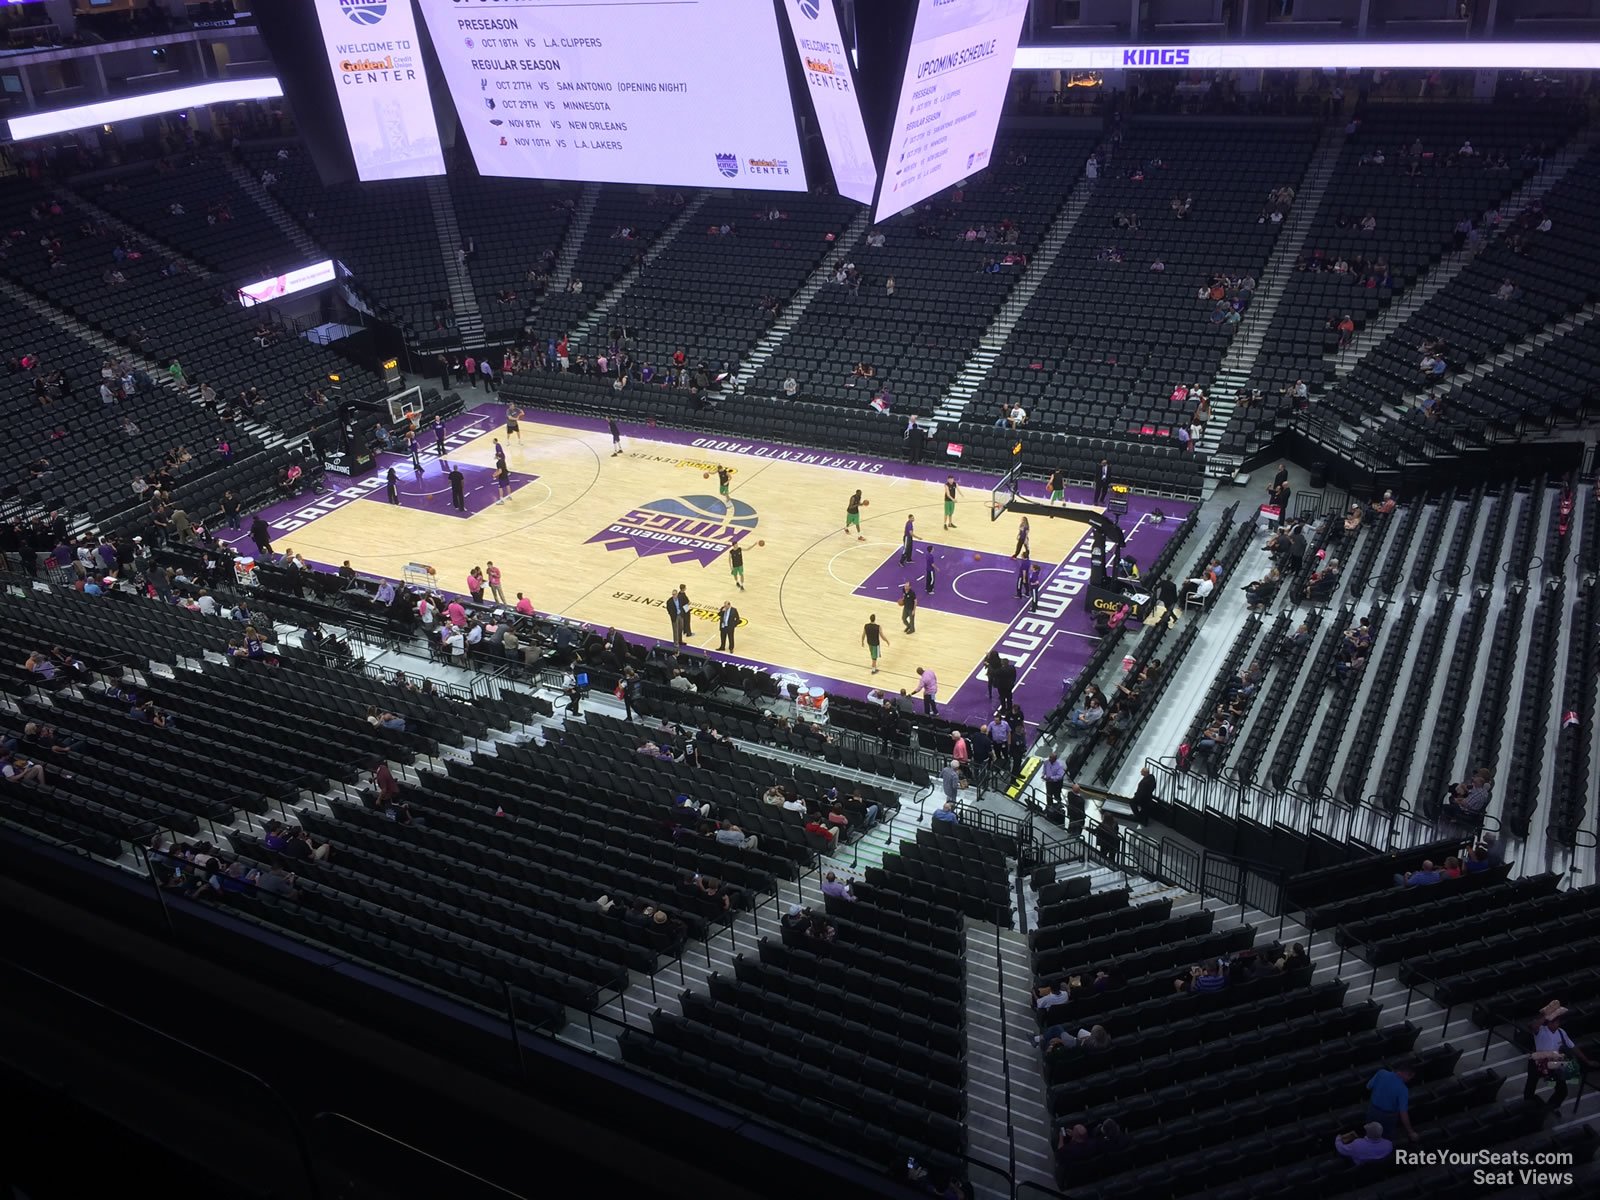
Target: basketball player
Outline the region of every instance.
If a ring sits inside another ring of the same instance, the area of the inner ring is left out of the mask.
[[[1029,570],[1026,588],[1026,592],[1028,599],[1028,611],[1037,613],[1042,580],[1042,567],[1038,564],[1032,564]]]
[[[622,454],[622,442],[620,430],[615,417],[607,416],[608,429],[613,441],[613,457]]]
[[[423,473],[423,466],[420,459],[420,453],[415,432],[408,429],[406,436],[406,446],[414,468],[415,474],[420,477]]]
[[[1063,502],[1064,488],[1064,472],[1058,467],[1053,470],[1048,483],[1050,504],[1059,504]]]
[[[391,466],[387,471],[386,478],[386,486],[388,502],[392,505],[397,505],[401,503],[399,494],[397,473]]]
[[[909,582],[905,582],[900,600],[903,630],[907,635],[915,633],[915,619],[917,600],[913,585]]]
[[[437,456],[443,461],[446,456],[446,436],[445,427],[441,418],[436,416],[433,422],[432,429],[434,436]]]
[[[720,465],[716,468],[719,484],[719,493],[721,497],[725,499],[729,496],[731,480],[731,472],[724,466]]]
[[[1029,540],[1030,536],[1028,519],[1025,515],[1021,520],[1018,531],[1016,545],[1013,552],[1012,557],[1017,558],[1025,554],[1029,549]]]
[[[452,507],[461,512],[466,512],[464,496],[464,477],[457,467],[452,467],[449,473],[449,481]]]
[[[744,570],[743,551],[741,545],[735,544],[729,549],[729,563],[732,577],[737,590],[744,590]]]
[[[914,553],[914,514],[908,514],[908,518],[905,524],[903,532],[902,553],[899,561],[903,565],[908,565],[912,562]]]
[[[505,451],[498,438],[493,439],[493,450],[497,466],[503,466],[506,460],[505,455]]]
[[[955,476],[951,475],[945,480],[943,495],[943,501],[944,529],[948,530],[956,527],[953,518],[958,491]]]
[[[1028,576],[1030,572],[1031,558],[1028,548],[1023,545],[1020,558],[1014,593],[1016,597],[1023,597],[1026,593]]]
[[[513,404],[507,407],[505,433],[507,438],[515,436],[520,444],[520,420],[525,413],[517,405]]]
[[[860,508],[863,503],[861,490],[857,489],[848,501],[845,522],[845,531],[848,535],[852,528],[856,531],[859,541],[865,540],[860,531]]]
[[[876,617],[873,613],[864,627],[861,642],[868,648],[871,667],[871,673],[876,674],[879,670],[877,663],[880,657],[881,645],[888,645],[888,640],[876,621]]]
[[[925,545],[924,550],[925,561],[924,566],[925,575],[924,579],[925,593],[931,595],[935,591],[936,583],[936,567],[932,545]]]
[[[503,504],[509,499],[511,492],[511,482],[509,476],[509,471],[506,460],[502,457],[498,459],[494,474],[497,491],[497,504]]]

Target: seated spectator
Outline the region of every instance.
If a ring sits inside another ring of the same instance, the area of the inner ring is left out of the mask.
[[[829,871],[820,887],[824,896],[833,896],[852,902],[856,899],[852,893],[850,883],[838,880],[834,872]]]
[[[1426,886],[1439,883],[1444,877],[1441,871],[1437,869],[1431,860],[1424,860],[1419,869],[1395,875],[1394,879],[1397,886],[1409,887]]]
[[[703,909],[714,915],[732,911],[741,906],[741,894],[715,876],[695,874],[686,882],[689,890]]]
[[[1386,490],[1381,498],[1369,505],[1368,512],[1374,516],[1386,515],[1394,511],[1397,503],[1391,490]]]
[[[1057,1006],[1069,1003],[1070,999],[1070,993],[1065,981],[1058,981],[1051,985],[1038,987],[1036,991],[1035,1006],[1039,1011],[1046,1011]]]
[[[1294,654],[1302,651],[1308,646],[1312,639],[1312,635],[1307,622],[1302,621],[1292,632],[1286,635],[1277,649],[1277,654]]]
[[[1488,767],[1477,768],[1467,782],[1452,784],[1447,794],[1442,811],[1445,817],[1473,825],[1480,823],[1490,801],[1493,773]]]
[[[45,767],[20,755],[13,755],[0,766],[0,777],[7,783],[32,783],[41,785],[46,783]],[[65,778],[72,778],[69,774]]]
[[[1080,1124],[1069,1127],[1062,1126],[1056,1144],[1056,1157],[1059,1165],[1065,1170],[1091,1159],[1100,1153],[1101,1147],[1091,1139],[1087,1126]]]
[[[300,894],[296,888],[297,876],[288,872],[282,867],[275,866],[266,871],[258,873],[252,881],[259,892],[284,899],[297,900]]]
[[[830,845],[836,843],[838,835],[837,830],[826,824],[816,816],[812,816],[804,825],[804,829],[807,834],[825,838]]]
[[[947,823],[960,823],[960,816],[956,809],[955,802],[947,801],[933,814],[931,819]]]
[[[1243,588],[1247,601],[1247,607],[1254,609],[1263,608],[1272,602],[1281,586],[1281,574],[1277,568],[1273,566],[1263,578],[1248,584]]]
[[[1216,961],[1206,963],[1200,970],[1200,974],[1194,979],[1190,989],[1194,994],[1204,994],[1218,992],[1226,987],[1228,980],[1221,967]]]
[[[393,732],[405,732],[407,728],[405,719],[391,712],[381,710],[374,706],[369,706],[366,717],[368,724]]]
[[[1197,600],[1203,603],[1207,601],[1214,590],[1217,582],[1208,574],[1201,577],[1187,579],[1181,589],[1181,596],[1185,606],[1192,600]]]
[[[314,843],[305,828],[296,828],[281,851],[287,857],[303,861],[307,860],[324,861],[329,858],[332,848],[330,842]]]
[[[1054,1025],[1033,1038],[1034,1046],[1041,1046],[1047,1062],[1064,1056],[1067,1052],[1078,1050],[1089,1052],[1104,1052],[1112,1046],[1112,1038],[1102,1025],[1096,1025],[1091,1028],[1079,1028],[1074,1034],[1067,1025]]]
[[[1339,584],[1341,568],[1338,560],[1329,558],[1321,569],[1313,572],[1304,589],[1304,599],[1311,603],[1326,603],[1337,589]]]
[[[706,832],[720,844],[729,845],[746,850],[753,850],[757,848],[759,839],[756,835],[748,835],[738,826],[730,822],[720,823]]]
[[[1105,716],[1105,708],[1097,701],[1091,699],[1068,716],[1066,728],[1068,732],[1077,735],[1086,735],[1093,732],[1098,727]]]
[[[1335,1137],[1334,1148],[1338,1154],[1355,1164],[1360,1164],[1387,1159],[1392,1153],[1394,1148],[1392,1140],[1384,1136],[1383,1125],[1375,1120],[1365,1123],[1361,1134],[1351,1131]]]
[[[1483,833],[1476,843],[1463,848],[1464,870],[1465,874],[1474,874],[1489,870],[1504,863],[1506,844],[1491,833]]]

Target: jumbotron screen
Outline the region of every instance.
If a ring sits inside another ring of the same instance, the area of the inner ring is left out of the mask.
[[[800,192],[807,187],[774,8],[767,0],[505,0],[467,5],[455,0],[420,0],[423,15],[481,175]]]
[[[970,173],[987,166],[1006,93],[1028,0],[920,0],[874,218],[879,222],[951,186]]]
[[[864,204],[871,204],[876,193],[877,173],[856,89],[851,65],[832,0],[783,0],[783,8],[800,61],[838,193]]]
[[[357,174],[364,181],[445,174],[445,165],[410,0],[315,0],[315,8]]]

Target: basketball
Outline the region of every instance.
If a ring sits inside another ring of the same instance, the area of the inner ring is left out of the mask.
[[[709,479],[710,475],[709,471],[708,472],[703,473],[703,479]]]
[[[764,540],[758,540],[757,545],[759,547],[764,547],[766,543]]]
[[[975,553],[973,557],[975,561],[981,561],[982,557],[981,553]]]
[[[870,500],[861,500],[861,506],[865,507],[870,505]]]

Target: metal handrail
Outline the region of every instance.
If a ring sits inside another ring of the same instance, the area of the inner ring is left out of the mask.
[[[512,1191],[467,1169],[431,1153],[392,1135],[339,1112],[325,1110],[315,1114],[311,1120],[314,1125],[321,1123],[348,1125],[384,1142],[389,1146],[426,1160],[459,1176],[510,1200],[529,1200],[523,1194]]]

